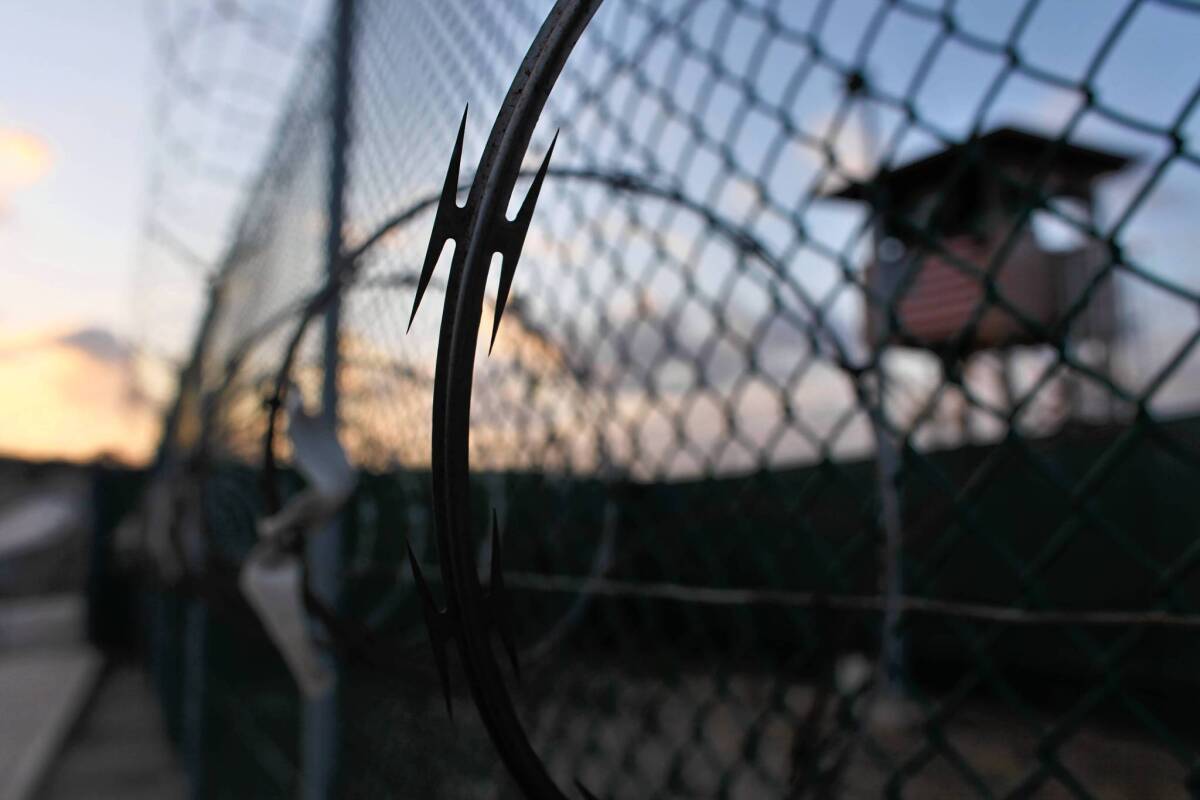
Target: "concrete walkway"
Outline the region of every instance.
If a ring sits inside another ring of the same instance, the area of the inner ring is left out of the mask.
[[[91,694],[101,671],[102,660],[93,650],[83,646],[45,650],[27,650],[0,654],[0,797],[4,800],[25,800],[31,797],[52,763]]]
[[[108,667],[91,704],[72,732],[49,772],[37,798],[43,800],[182,800],[188,795],[182,767],[170,746],[156,700],[143,673],[131,666],[117,665]]]
[[[130,665],[105,663],[105,657],[85,642],[83,631],[84,603],[78,594],[0,599],[0,800],[65,799],[173,800],[187,796],[183,772],[169,744],[157,700],[141,671]]]

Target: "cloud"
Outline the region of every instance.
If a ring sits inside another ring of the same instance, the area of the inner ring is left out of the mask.
[[[123,364],[128,363],[132,356],[132,351],[129,345],[119,339],[110,332],[101,328],[90,327],[79,329],[63,335],[57,341],[68,346],[76,348],[99,360]]]

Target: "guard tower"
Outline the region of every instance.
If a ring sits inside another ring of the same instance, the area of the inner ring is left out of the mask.
[[[1090,339],[1108,346],[1116,333],[1116,295],[1112,280],[1105,280],[1092,290],[1086,308],[1064,325],[1066,313],[1109,257],[1101,243],[1069,236],[1056,243],[1038,235],[1036,221],[1050,219],[1044,209],[1047,204],[1087,223],[1092,221],[1094,185],[1101,176],[1118,171],[1130,162],[1125,155],[1055,141],[1024,130],[1001,128],[897,168],[879,172],[868,182],[850,184],[827,197],[866,202],[876,209],[873,256],[866,278],[880,302],[867,302],[863,333],[873,350],[894,344],[933,350],[945,358],[964,359],[977,350]],[[1018,314],[989,301],[985,272],[991,270],[996,291]],[[971,332],[964,333],[981,306],[986,309]],[[998,256],[1015,227],[1015,240]],[[1021,218],[1031,206],[1041,210]],[[1069,225],[1059,221],[1060,230],[1070,231]],[[1031,330],[1030,319],[1042,329]]]

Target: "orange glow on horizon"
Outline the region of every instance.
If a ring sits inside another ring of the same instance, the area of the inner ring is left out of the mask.
[[[27,335],[0,340],[0,455],[35,460],[88,461],[105,456],[128,464],[145,464],[152,455],[159,438],[160,418],[157,408],[138,392],[132,363],[96,354],[65,341],[63,337],[32,337]]]

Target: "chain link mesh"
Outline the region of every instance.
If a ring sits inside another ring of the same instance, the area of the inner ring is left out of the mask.
[[[1196,478],[1200,443],[1194,212],[1197,198],[1200,7],[1172,0],[1097,3],[729,0],[607,0],[578,44],[539,122],[528,164],[561,132],[494,351],[481,343],[472,409],[473,519],[499,519],[523,674],[511,687],[535,749],[562,787],[578,779],[600,797],[1183,797],[1200,791],[1194,701],[1200,657]],[[404,552],[407,543],[437,578],[429,495],[431,394],[445,271],[438,271],[410,331],[408,314],[456,127],[467,104],[464,187],[510,80],[550,4],[517,0],[484,4],[358,2],[344,252],[357,256],[342,294],[340,435],[361,480],[345,511],[342,617],[367,638],[336,651],[344,671],[339,777],[346,796],[506,796],[513,792],[472,713],[462,675],[452,675],[456,722],[447,721]],[[216,289],[195,389],[208,535],[236,560],[254,543],[269,395],[290,335],[306,330],[288,377],[314,406],[321,378],[320,333],[302,312],[324,280],[331,73],[326,42],[310,56]],[[208,758],[254,764],[280,787],[295,785],[295,702],[279,659],[262,656],[268,724],[243,747],[231,738]],[[242,650],[210,656],[212,706],[237,709],[252,679]],[[209,636],[227,639],[220,616],[250,612],[213,609]],[[478,530],[481,571],[492,563],[488,531]],[[268,443],[285,463],[291,450],[283,434]]]

